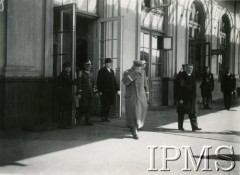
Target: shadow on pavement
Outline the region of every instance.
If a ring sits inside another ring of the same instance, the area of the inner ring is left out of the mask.
[[[238,155],[234,154],[221,154],[221,156],[228,157],[232,159],[230,160],[236,161],[240,161],[240,155],[236,154]],[[203,159],[209,159],[218,160],[222,160],[215,155],[210,155],[208,156],[203,156]],[[200,156],[193,156],[196,158],[200,158]]]
[[[14,165],[15,166],[28,166],[17,162],[20,160],[51,153],[86,145],[90,144],[94,144],[108,139],[133,139],[128,129],[125,125],[125,118],[117,119],[119,118],[113,118],[110,123],[103,122],[99,122],[99,119],[94,120],[94,125],[89,127],[90,126],[77,126],[72,129],[67,130],[57,129],[50,130],[43,132],[28,132],[20,130],[12,130],[0,131],[0,166]],[[164,125],[177,122],[177,115],[175,107],[169,107],[159,111],[149,111],[146,120],[145,125],[142,131],[159,132],[167,132],[173,134],[183,134],[183,132],[175,129],[159,128]],[[222,100],[212,102],[212,106],[213,110],[200,110],[198,117],[207,114],[217,112],[222,109]],[[218,134],[235,135],[239,136],[240,132],[231,130],[223,133],[201,132],[194,132],[196,137],[196,134]],[[234,103],[233,106],[239,106],[239,100],[234,99]],[[193,131],[185,131],[184,134],[189,133]]]

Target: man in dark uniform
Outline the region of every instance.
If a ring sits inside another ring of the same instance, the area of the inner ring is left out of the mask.
[[[85,124],[89,126],[92,126],[92,124],[90,120],[91,115],[92,103],[93,98],[94,94],[94,81],[92,73],[90,72],[91,68],[91,62],[90,60],[86,60],[88,61],[84,62],[84,72],[83,70],[81,77],[76,81],[78,96],[81,96],[79,102],[79,107],[81,111],[81,115],[85,116]]]
[[[183,71],[180,78],[179,79],[179,86],[177,95],[178,105],[177,109],[178,115],[178,129],[184,131],[183,125],[184,115],[185,113],[189,115],[189,118],[191,123],[192,131],[199,130],[201,130],[202,129],[198,127],[196,115],[196,81],[194,75],[192,74],[193,70],[193,65],[189,64],[188,64],[185,69],[185,71]]]
[[[228,68],[227,70],[226,68],[225,73],[222,77],[221,82],[221,90],[223,93],[224,99],[224,103],[225,109],[230,110],[231,104],[231,100],[233,92],[234,93],[236,86],[236,81],[235,76],[231,73],[230,73]]]
[[[58,91],[58,95],[60,111],[60,127],[63,128],[67,129],[72,127],[72,86],[73,84],[71,76],[71,66],[70,62],[65,62],[63,65],[63,70],[58,77],[57,82]]]
[[[108,118],[110,107],[114,102],[115,98],[116,92],[119,91],[119,88],[116,82],[116,77],[115,79],[114,71],[111,69],[112,65],[112,59],[108,58],[106,58],[105,61],[105,67],[99,70],[97,80],[97,86],[98,92],[100,96],[101,104],[101,120],[104,121],[110,122],[110,120]]]
[[[201,90],[202,101],[204,106],[204,109],[212,109],[209,107],[209,103],[210,101],[212,96],[212,92],[214,88],[214,80],[213,75],[210,71],[209,67],[207,66],[206,65],[204,73],[202,75],[202,81],[200,86]]]

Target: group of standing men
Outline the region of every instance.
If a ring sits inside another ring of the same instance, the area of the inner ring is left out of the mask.
[[[119,89],[114,72],[111,68],[112,66],[112,59],[106,57],[105,62],[105,66],[99,70],[97,78],[97,89],[94,84],[94,80],[93,76],[91,72],[91,60],[84,62],[84,70],[77,70],[77,77],[73,82],[71,76],[71,64],[67,62],[63,64],[63,70],[60,74],[58,78],[58,87],[60,107],[60,126],[63,128],[72,128],[72,87],[76,86],[77,89],[74,95],[77,99],[78,103],[77,112],[77,119],[79,120],[81,116],[85,116],[85,124],[90,126],[93,124],[90,120],[91,111],[93,108],[93,99],[94,95],[99,95],[101,103],[101,120],[104,122],[110,122],[109,117],[108,119],[110,107],[114,102],[115,97],[116,93],[120,95]],[[134,139],[138,139],[137,130],[143,127],[147,111],[149,94],[148,93],[148,88],[145,71],[146,61],[133,61],[133,65],[131,68],[124,72],[122,80],[126,88],[125,99],[126,119],[126,123],[130,130],[132,134]]]
[[[84,70],[77,70],[77,77],[73,82],[71,75],[71,65],[68,61],[63,64],[63,70],[58,77],[58,81],[57,85],[58,89],[58,95],[60,111],[60,127],[65,128],[72,128],[72,104],[74,96],[77,103],[77,111],[76,116],[77,122],[80,122],[80,117],[84,116],[85,120],[85,124],[89,126],[93,125],[90,120],[92,109],[94,108],[93,99],[95,95],[99,95],[101,103],[101,121],[111,122],[108,118],[110,107],[114,102],[115,94],[119,91],[119,87],[116,82],[116,78],[114,72],[111,68],[112,63],[112,59],[106,57],[105,62],[105,67],[99,70],[98,74],[97,83],[97,87],[95,86],[93,74],[91,73],[91,69],[92,65],[90,60],[84,61]],[[73,92],[72,87],[76,85],[76,94],[72,94]]]

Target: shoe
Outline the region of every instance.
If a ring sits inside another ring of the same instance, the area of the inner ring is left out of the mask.
[[[192,129],[192,131],[201,130],[203,129],[200,128],[196,128]]]
[[[185,131],[185,129],[183,128],[178,128],[178,130]]]
[[[207,106],[206,105],[206,109],[213,109],[211,107]]]
[[[74,127],[70,126],[63,126],[62,129],[72,129]]]
[[[133,139],[138,140],[139,139],[138,135],[133,135]]]
[[[108,119],[105,119],[106,122],[112,122]]]
[[[86,122],[87,127],[88,126],[92,126],[93,124],[92,123],[88,121],[89,122]]]

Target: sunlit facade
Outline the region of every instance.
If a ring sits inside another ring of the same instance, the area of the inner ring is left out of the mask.
[[[73,68],[72,78],[77,68],[82,69],[82,63],[89,58],[93,64],[93,73],[96,80],[98,70],[102,67],[105,58],[112,58],[114,71],[121,88],[121,96],[117,96],[115,105],[112,110],[112,114],[117,117],[124,116],[124,87],[121,81],[123,72],[132,66],[132,60],[146,60],[147,65],[146,70],[150,91],[149,108],[156,108],[164,106],[174,105],[174,78],[181,68],[181,64],[192,63],[195,68],[195,74],[200,84],[200,76],[204,66],[210,66],[215,79],[215,88],[212,99],[222,98],[219,82],[224,69],[228,66],[239,80],[240,65],[239,67],[240,51],[240,3],[236,1],[212,0],[40,0],[4,0],[4,10],[0,12],[0,69],[0,105],[1,115],[0,119],[1,127],[20,127],[24,125],[56,121],[57,115],[55,84],[55,79],[62,69],[62,64],[66,61],[72,62]],[[170,38],[166,44],[164,38]],[[164,45],[168,45],[167,50]]]

